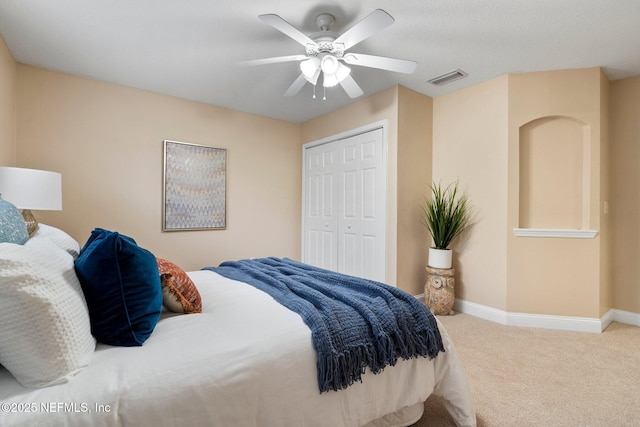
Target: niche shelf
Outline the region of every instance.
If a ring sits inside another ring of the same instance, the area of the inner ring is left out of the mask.
[[[590,229],[590,177],[591,173],[590,138],[590,125],[580,120],[566,116],[546,116],[527,122],[519,128],[519,209],[518,228],[514,228],[515,236],[523,237],[593,238],[598,232]]]
[[[594,238],[597,234],[597,230],[562,229],[541,229],[519,228],[514,228],[513,231],[517,237],[529,237],[552,238],[578,238],[589,239]]]

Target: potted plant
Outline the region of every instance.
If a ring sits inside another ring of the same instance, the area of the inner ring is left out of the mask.
[[[433,240],[433,246],[429,248],[428,265],[433,268],[444,269],[451,268],[452,251],[449,247],[450,243],[472,224],[471,213],[471,206],[465,194],[460,194],[457,181],[443,188],[440,184],[431,184],[431,198],[426,197],[422,209],[422,222],[429,232]]]

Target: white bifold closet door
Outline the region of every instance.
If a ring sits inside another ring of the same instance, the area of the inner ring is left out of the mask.
[[[385,236],[386,226],[385,213],[386,203],[383,127],[369,131],[333,141],[305,147],[303,185],[305,190],[303,205],[303,262],[343,273],[385,282]]]

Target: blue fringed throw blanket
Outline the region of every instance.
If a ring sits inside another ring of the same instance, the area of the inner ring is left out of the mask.
[[[228,278],[247,283],[271,295],[276,301],[300,315],[311,331],[313,344],[317,354],[318,379],[320,392],[344,389],[356,381],[360,381],[367,365],[373,373],[378,373],[388,365],[395,365],[399,358],[408,359],[419,356],[432,358],[444,349],[435,318],[425,305],[412,296],[396,288],[373,281],[337,273],[287,259],[271,258],[256,259],[224,262],[218,267],[205,268]]]

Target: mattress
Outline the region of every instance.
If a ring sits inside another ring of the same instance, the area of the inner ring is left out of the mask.
[[[456,351],[446,330],[439,324],[446,351],[431,360],[423,357],[401,361],[378,374],[366,373],[361,380],[344,390],[319,393],[315,354],[312,345],[310,331],[299,316],[280,305],[265,293],[249,285],[225,278],[211,271],[188,272],[200,292],[204,309],[198,314],[180,314],[164,312],[153,333],[142,347],[115,347],[99,344],[88,366],[66,383],[39,389],[29,389],[22,386],[5,370],[0,367],[0,426],[169,426],[186,425],[201,426],[321,426],[344,427],[409,425],[422,417],[423,403],[431,393],[441,396],[457,425],[475,426],[475,414],[467,380]]]

